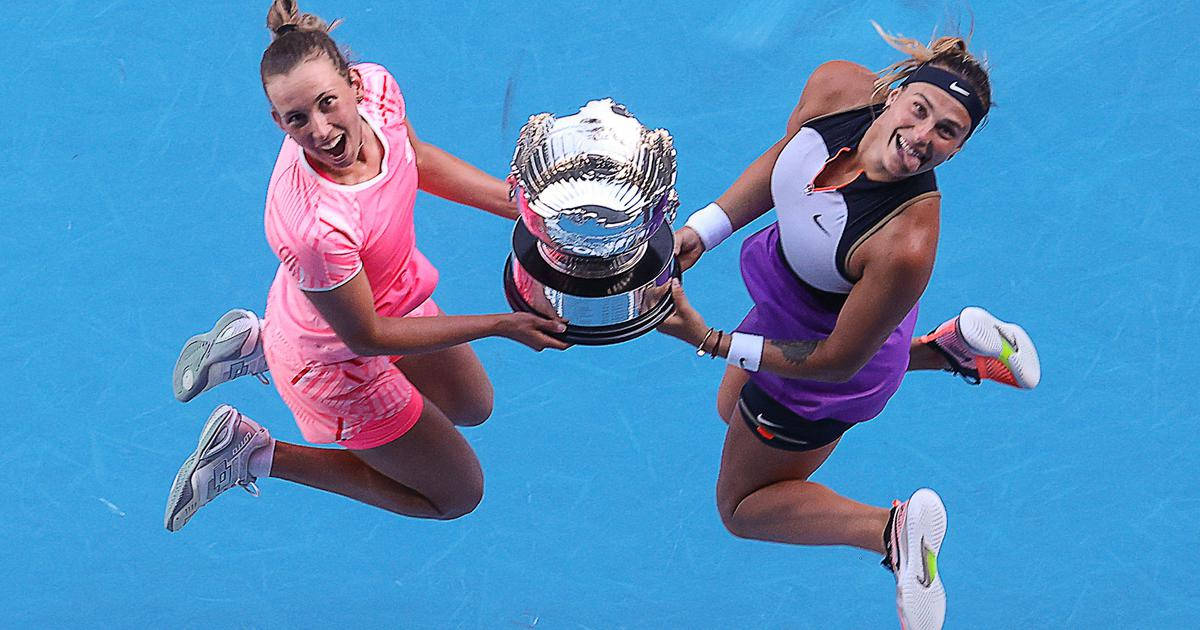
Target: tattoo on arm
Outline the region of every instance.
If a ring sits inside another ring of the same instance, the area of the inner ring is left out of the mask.
[[[786,360],[794,366],[801,366],[813,352],[818,344],[818,341],[783,341],[769,340],[770,344],[780,350]]]

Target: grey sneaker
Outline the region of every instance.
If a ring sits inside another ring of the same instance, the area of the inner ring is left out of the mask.
[[[268,370],[261,337],[261,321],[252,311],[234,308],[221,317],[210,331],[192,337],[185,343],[175,366],[173,376],[173,388],[175,397],[182,402],[187,402],[199,394],[219,384],[247,374],[254,374],[264,384],[269,383],[265,375]]]
[[[201,433],[197,449],[187,458],[178,472],[170,491],[164,522],[166,529],[176,531],[183,527],[199,508],[206,504],[222,492],[236,485],[241,486],[256,497],[259,493],[254,478],[248,471],[250,455],[257,449],[270,444],[270,436],[267,430],[228,405],[219,405],[211,414]]]

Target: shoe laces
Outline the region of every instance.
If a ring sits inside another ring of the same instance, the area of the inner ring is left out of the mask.
[[[950,372],[960,377],[969,384],[974,385],[979,385],[982,380],[977,370],[968,370],[959,366],[952,366],[944,371]]]
[[[260,491],[253,479],[249,479],[243,482],[238,482],[238,485],[244,489],[247,493],[256,498],[260,497]]]
[[[936,340],[932,340],[927,344],[931,347],[945,358],[949,367],[943,370],[959,376],[966,382],[973,385],[978,385],[982,382],[978,370],[964,366],[952,352],[945,348]]]

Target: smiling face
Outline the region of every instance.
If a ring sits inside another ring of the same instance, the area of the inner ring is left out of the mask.
[[[898,180],[931,170],[953,156],[961,147],[970,128],[971,119],[965,107],[942,89],[930,83],[915,82],[892,91],[886,100],[887,108],[872,125],[873,137],[866,152],[867,159],[875,164],[892,179]]]
[[[276,123],[303,148],[309,158],[318,162],[331,172],[336,173],[353,166],[361,151],[366,126],[357,110],[357,103],[362,94],[361,80],[356,70],[350,68],[349,79],[338,72],[332,61],[323,54],[308,58],[285,73],[267,77],[264,85]]]

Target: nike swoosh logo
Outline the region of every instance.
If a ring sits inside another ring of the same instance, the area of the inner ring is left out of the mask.
[[[937,556],[928,545],[924,537],[921,538],[921,546],[923,575],[920,583],[926,587],[930,587],[937,575]]]
[[[956,80],[950,84],[949,89],[964,96],[970,97],[970,93],[959,85]]]
[[[817,214],[813,216],[813,220],[817,227],[828,236],[831,236],[830,232],[820,223],[819,219],[823,214]]]
[[[764,417],[762,413],[756,414],[756,420],[759,424],[773,428],[779,428],[779,426],[769,421]]]

